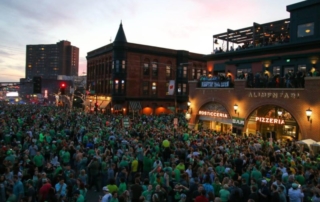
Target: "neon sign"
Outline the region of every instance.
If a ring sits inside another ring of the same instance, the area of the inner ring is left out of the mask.
[[[215,112],[207,111],[199,111],[199,115],[209,116],[216,117],[224,118],[228,118],[228,115],[224,113]]]
[[[285,123],[286,122],[282,119],[273,118],[261,117],[256,117],[255,120],[256,121],[264,123],[270,123],[284,125]]]

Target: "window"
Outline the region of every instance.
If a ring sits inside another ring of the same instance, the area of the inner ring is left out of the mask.
[[[112,70],[114,70],[114,61],[112,61]]]
[[[150,71],[149,68],[149,63],[146,63],[145,61],[143,68],[143,75],[148,76]]]
[[[177,95],[181,95],[182,84],[180,83],[178,83],[178,84],[177,88],[178,86],[177,91]]]
[[[112,92],[113,90],[113,83],[111,79],[110,81],[109,85],[110,83],[109,90],[110,92],[110,88]]]
[[[152,85],[152,95],[156,95],[157,93],[157,86],[156,82],[153,82]]]
[[[168,65],[166,67],[166,76],[167,78],[171,78],[171,67],[172,66]]]
[[[196,75],[196,79],[200,79],[201,75],[201,69],[197,69],[196,72],[197,72]]]
[[[115,80],[115,92],[118,93],[119,91],[119,80]]]
[[[124,93],[125,87],[125,80],[121,80],[121,93]]]
[[[298,25],[298,34],[297,32],[298,37],[305,37],[314,35],[314,23],[308,23],[304,24]]]
[[[248,73],[251,72],[251,68],[249,69],[238,69],[237,72],[236,78],[242,78],[244,74],[244,78],[247,78]],[[224,75],[225,77],[225,74]]]
[[[192,74],[191,72],[192,76],[192,79],[196,79],[195,74],[195,69],[192,69]]]
[[[119,65],[119,60],[116,60],[116,73],[119,73],[119,67],[120,63]]]
[[[187,95],[187,84],[185,83],[183,84],[182,85],[182,93],[183,95]]]
[[[158,75],[158,68],[157,64],[153,63],[152,66],[152,75],[153,77],[157,77]]]
[[[122,70],[125,70],[125,60],[122,60]]]
[[[306,65],[298,65],[298,71],[304,72],[305,74],[306,70]]]
[[[185,65],[183,68],[183,78],[187,78],[187,67]]]
[[[143,95],[149,95],[149,82],[145,81],[144,83],[143,81]]]
[[[280,67],[279,66],[275,66],[274,68],[273,66],[273,75],[275,76],[276,75],[280,75]]]

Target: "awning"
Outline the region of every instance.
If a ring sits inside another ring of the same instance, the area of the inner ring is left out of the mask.
[[[120,104],[115,104],[113,107],[114,110],[122,110],[122,105]]]
[[[140,102],[136,101],[130,101],[129,104],[130,110],[137,111],[141,110],[142,108]]]
[[[110,100],[105,100],[103,101],[101,102],[103,103],[100,103],[99,107],[102,109],[106,108],[110,102]]]

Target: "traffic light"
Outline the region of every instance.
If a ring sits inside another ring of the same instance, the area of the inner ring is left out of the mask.
[[[61,83],[60,86],[60,91],[61,95],[65,95],[66,85],[65,83]]]
[[[42,88],[42,78],[40,77],[33,77],[33,94],[39,94],[43,93],[41,92]]]

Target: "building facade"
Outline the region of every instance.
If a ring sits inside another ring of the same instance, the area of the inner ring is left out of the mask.
[[[187,81],[199,79],[203,74],[207,75],[206,68],[206,62],[201,54],[197,54],[182,50],[175,50],[158,47],[136,44],[127,42],[126,36],[121,23],[114,42],[87,53],[87,87],[89,94],[86,101],[87,105],[93,107],[95,103],[101,108],[105,108],[113,113],[136,113],[149,114],[174,113],[178,111],[186,110],[187,106],[189,90]],[[175,83],[172,90],[168,89],[173,80]]]
[[[207,61],[207,72],[212,72],[213,76],[209,76],[201,81],[189,81],[189,100],[191,104],[188,112],[190,117],[190,127],[202,127],[211,129],[221,132],[232,132],[236,134],[260,134],[266,138],[289,139],[305,139],[310,138],[320,142],[320,90],[319,64],[320,60],[320,6],[319,0],[310,0],[287,6],[287,10],[290,14],[290,18],[263,24],[253,23],[253,26],[237,30],[228,29],[226,33],[218,34],[213,36],[215,46],[221,43],[225,45],[215,49],[215,53],[205,57]],[[232,87],[228,86],[228,82],[217,79],[217,74],[225,74],[233,83]]]
[[[74,76],[78,76],[79,60],[79,48],[71,45],[71,42],[67,41],[61,41],[55,44],[26,45],[26,78],[31,79],[35,76],[40,76],[45,79],[55,79],[59,75]]]

